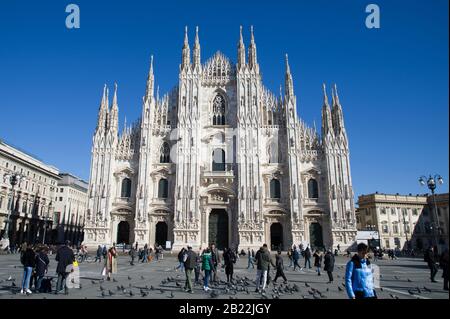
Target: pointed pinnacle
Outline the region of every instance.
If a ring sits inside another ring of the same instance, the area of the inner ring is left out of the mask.
[[[338,85],[334,84],[335,97],[335,101],[338,106],[340,104],[337,90],[337,86]]]
[[[242,30],[243,28],[241,24],[240,29],[240,38],[239,42],[242,46],[243,44],[243,39]]]
[[[251,43],[254,44],[255,43],[254,39],[253,26],[252,24],[250,30],[251,28]]]
[[[323,83],[323,87],[324,101],[324,105],[328,105],[328,98],[327,96],[325,83]]]
[[[199,33],[198,35],[199,31],[199,27],[197,25],[196,27],[196,32],[195,41],[195,45],[199,45]]]
[[[184,45],[186,48],[189,44],[188,43],[188,28],[189,27],[185,26],[185,30],[184,41]]]

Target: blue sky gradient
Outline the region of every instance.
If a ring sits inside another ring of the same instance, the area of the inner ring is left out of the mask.
[[[312,1],[167,1],[154,3],[149,1],[111,1],[73,0],[69,1],[1,1],[0,9],[0,137],[26,150],[60,169],[88,179],[91,146],[103,84],[118,83],[120,120],[121,125],[126,115],[129,124],[140,116],[150,54],[154,55],[155,79],[162,95],[177,84],[184,26],[188,25],[192,49],[195,26],[199,26],[203,62],[219,50],[236,62],[239,25],[244,26],[244,40],[248,48],[250,24],[254,25],[258,57],[265,85],[278,96],[279,84],[284,84],[284,54],[288,52],[300,117],[312,126],[314,120],[320,128],[322,97],[321,83],[337,83],[350,144],[352,176],[356,196],[375,192],[413,194],[427,192],[417,181],[418,175],[440,173],[446,181],[439,192],[448,192],[449,141],[448,58],[448,0],[392,1],[326,0]],[[81,12],[81,29],[70,30],[65,27],[65,7],[70,3],[78,4]],[[367,29],[365,7],[370,3],[377,3],[381,10],[381,29]]]

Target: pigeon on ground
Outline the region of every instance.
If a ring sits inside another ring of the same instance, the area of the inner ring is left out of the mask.
[[[94,280],[91,280],[92,285],[93,284],[97,284],[98,283]]]
[[[407,280],[408,282],[412,282],[412,280],[408,278]]]
[[[420,288],[418,287],[416,288],[418,293],[421,294],[422,292]]]
[[[129,291],[129,296],[132,297],[134,296],[134,292],[133,294],[132,290]]]
[[[308,287],[310,287],[310,285],[306,282],[305,281],[305,286]]]
[[[113,282],[119,282],[114,278],[113,278]]]
[[[430,292],[432,291],[428,288],[424,286],[423,289],[428,292]]]
[[[12,278],[12,276],[9,276],[7,280],[8,281],[13,281],[16,280]]]
[[[409,288],[408,292],[410,295],[414,295],[414,292],[410,289]]]
[[[13,281],[11,284],[11,287],[16,287],[16,285]]]
[[[394,276],[395,279],[398,280],[399,280],[399,277],[398,276]]]
[[[168,282],[166,280],[162,280],[161,283],[163,285],[164,285]]]
[[[126,288],[122,285],[120,286],[121,290],[124,290]]]
[[[181,284],[178,282],[176,282],[176,285],[177,287],[181,287]]]
[[[154,291],[152,290],[154,290],[154,286],[152,284],[150,287],[150,290]]]
[[[343,291],[343,289],[339,286],[338,285],[338,290],[341,291]]]
[[[105,289],[101,284],[99,288],[101,291],[105,290]]]
[[[393,299],[395,299],[395,295],[391,294],[390,293],[390,297]]]
[[[123,289],[119,286],[117,286],[117,290],[119,291]]]
[[[346,287],[346,284],[344,283],[341,284],[343,285],[341,286]]]
[[[175,296],[173,292],[172,293],[171,291],[170,296],[167,297],[169,298],[174,298]]]
[[[109,295],[112,296],[115,294],[115,293],[110,290],[108,290]]]
[[[132,279],[129,275],[128,278],[127,276],[128,280],[132,280]]]
[[[102,297],[105,297],[106,295],[106,294],[103,290],[101,293]]]
[[[326,288],[326,291],[329,292],[329,288]]]
[[[141,276],[141,280],[145,280],[145,277],[143,276]]]
[[[383,291],[384,290],[381,286],[380,289],[380,291]]]
[[[160,293],[163,294],[164,294],[164,290],[162,289],[160,289]]]
[[[218,296],[218,295],[213,289],[210,294],[210,297],[213,298],[217,298]]]
[[[147,292],[141,292],[141,297],[145,297],[149,295],[148,294]]]

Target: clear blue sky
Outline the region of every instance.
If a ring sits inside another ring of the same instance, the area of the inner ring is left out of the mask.
[[[416,181],[419,174],[441,173],[447,182],[440,191],[448,191],[449,176],[448,121],[449,102],[448,97],[448,0],[395,1],[355,0],[329,1],[157,1],[113,1],[72,0],[68,1],[0,1],[0,136],[59,168],[87,179],[89,175],[90,151],[103,84],[113,85],[116,80],[119,86],[120,122],[126,114],[129,123],[140,116],[150,54],[155,54],[155,79],[162,94],[177,84],[184,26],[188,24],[192,48],[195,25],[199,26],[203,62],[218,49],[235,61],[240,24],[244,25],[244,39],[248,47],[250,24],[254,25],[259,60],[265,85],[278,95],[278,86],[284,82],[284,54],[288,52],[297,97],[299,115],[310,125],[315,121],[319,127],[322,101],[321,84],[337,82],[350,144],[353,181],[356,195],[375,192],[398,193],[425,193]],[[65,27],[65,6],[70,3],[79,4],[81,12],[81,29],[71,31]],[[381,11],[381,28],[377,30],[365,28],[365,6],[370,3],[379,4]]]

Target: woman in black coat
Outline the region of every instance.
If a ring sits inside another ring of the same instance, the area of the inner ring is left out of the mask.
[[[314,258],[314,265],[318,274],[319,277],[321,274],[320,272],[322,264],[322,259],[323,257],[320,251],[318,250],[316,250],[313,256]]]
[[[36,264],[35,263],[35,254],[31,246],[28,246],[21,256],[21,262],[24,268],[24,271],[22,283],[21,293],[31,294],[32,293],[30,289],[29,290],[31,276],[34,268]]]
[[[331,251],[332,250],[328,250],[324,258],[324,271],[326,271],[328,275],[329,279],[329,282],[327,283],[332,283],[333,281],[333,274],[334,268],[335,258]]]
[[[230,283],[230,282],[233,283],[234,264],[236,261],[236,256],[232,249],[225,249],[225,251],[223,255],[225,268],[225,272],[227,276],[227,282]]]
[[[41,284],[44,277],[48,270],[49,260],[48,256],[47,255],[47,248],[43,246],[36,255],[36,267],[35,271],[36,277],[36,286],[35,288],[36,292],[40,292],[41,288]]]

